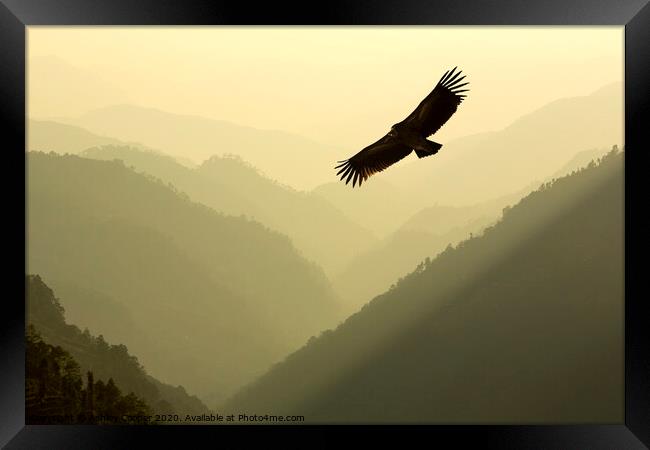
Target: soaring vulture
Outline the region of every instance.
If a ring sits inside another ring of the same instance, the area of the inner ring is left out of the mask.
[[[433,90],[405,120],[392,126],[390,131],[383,137],[347,160],[339,161],[336,167],[341,180],[346,179],[346,185],[352,180],[353,188],[358,182],[359,186],[369,177],[378,172],[383,170],[402,159],[414,151],[419,158],[436,154],[442,145],[425,138],[434,134],[456,111],[458,106],[463,100],[468,89],[460,89],[470,83],[460,83],[466,77],[454,68],[450,71],[446,71]]]

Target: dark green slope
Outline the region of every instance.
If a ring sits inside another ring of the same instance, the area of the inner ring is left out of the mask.
[[[286,414],[304,414],[308,421],[322,422],[559,423],[619,423],[623,418],[623,154],[609,154],[603,162],[546,185],[506,211],[502,220],[481,235],[446,250],[434,260],[422,265],[393,289],[375,299],[333,331],[323,333],[231,399],[226,409],[233,411],[282,411]]]
[[[26,425],[39,424],[149,424],[153,423],[152,409],[146,401],[132,392],[124,395],[111,377],[106,383],[102,379],[95,381],[92,370],[87,371],[83,379],[80,366],[70,354],[60,346],[53,346],[44,341],[38,331],[31,324],[26,328],[25,339],[25,421]],[[171,406],[167,403],[165,410],[171,410]]]
[[[263,370],[276,358],[301,344],[311,335],[335,322],[339,311],[336,299],[321,269],[301,258],[286,237],[270,231],[258,223],[235,217],[227,217],[189,199],[161,182],[137,173],[118,162],[100,161],[77,157],[29,152],[28,157],[28,268],[57,284],[73,283],[82,290],[92,290],[115,300],[128,307],[130,318],[138,324],[137,335],[120,336],[117,329],[110,335],[134,349],[154,375],[166,381],[181,384],[200,394],[220,392],[219,396]]]
[[[106,382],[112,378],[119,389],[125,393],[133,392],[147,402],[154,413],[200,413],[206,413],[210,410],[196,397],[188,395],[181,386],[176,387],[164,384],[147,374],[136,357],[130,354],[126,346],[108,344],[101,334],[98,338],[90,334],[87,329],[83,333],[77,326],[66,323],[64,311],[54,293],[38,275],[28,275],[26,279],[26,289],[27,323],[34,326],[45,342],[51,345],[59,346],[69,353],[80,366],[82,376],[89,370],[93,372],[95,379]]]

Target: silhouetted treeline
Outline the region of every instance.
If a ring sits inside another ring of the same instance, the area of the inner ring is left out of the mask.
[[[70,354],[58,346],[53,346],[44,342],[34,326],[29,324],[26,335],[26,424],[151,424],[151,410],[144,400],[132,393],[124,396],[111,377],[105,384],[102,380],[95,380],[92,370],[86,373],[86,380],[82,379],[79,365]]]
[[[411,273],[333,330],[322,333],[239,393],[224,407],[224,411],[284,411],[288,414],[303,414],[309,422],[504,423],[611,423],[623,421],[623,153],[615,151],[568,176],[546,183],[514,206],[505,209],[503,219],[486,231],[445,250],[434,259],[426,259]]]
[[[82,372],[91,371],[94,375],[95,383],[99,383],[98,396],[104,386],[110,387],[107,396],[114,392],[113,385],[117,389],[129,393],[128,398],[136,396],[146,401],[152,413],[167,414],[174,413],[201,414],[210,411],[197,397],[188,395],[181,386],[173,387],[165,384],[148,375],[136,357],[130,354],[126,346],[122,344],[112,345],[107,342],[102,335],[95,337],[86,329],[82,332],[78,327],[66,323],[63,308],[53,292],[38,275],[27,275],[26,280],[26,289],[27,321],[31,330],[38,335],[38,339],[27,337],[35,345],[27,348],[37,351],[40,356],[47,348],[50,355],[61,355],[63,363],[57,363],[59,368],[63,368],[70,361],[71,372],[67,374],[69,382],[74,384],[80,368]],[[29,359],[34,356],[28,354]]]

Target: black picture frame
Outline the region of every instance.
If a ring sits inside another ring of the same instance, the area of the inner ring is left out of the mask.
[[[185,445],[203,437],[212,445],[220,445],[224,433],[236,435],[243,440],[254,430],[279,435],[284,439],[293,438],[296,430],[330,431],[335,428],[348,431],[351,427],[269,426],[224,427],[196,426],[142,427],[138,426],[25,426],[24,334],[25,320],[24,290],[20,293],[24,273],[18,273],[16,260],[25,262],[25,249],[20,242],[25,236],[25,197],[15,193],[17,186],[25,186],[25,159],[18,149],[25,146],[25,59],[26,27],[32,25],[244,25],[248,24],[303,25],[619,25],[625,27],[625,208],[625,423],[605,425],[600,424],[520,426],[413,426],[406,431],[411,435],[425,433],[428,443],[453,442],[454,447],[466,445],[500,448],[626,449],[650,446],[650,365],[646,310],[642,286],[643,266],[636,263],[641,255],[643,199],[639,189],[643,171],[649,170],[643,159],[642,140],[648,120],[650,68],[650,7],[647,0],[550,0],[534,2],[523,0],[474,1],[362,0],[351,2],[332,1],[319,4],[284,5],[276,2],[260,3],[199,0],[0,0],[0,109],[6,145],[4,149],[5,189],[4,204],[13,210],[4,216],[5,241],[14,245],[5,273],[13,276],[4,283],[17,289],[6,293],[3,305],[1,335],[0,444],[10,448],[132,448],[140,442],[149,446],[176,444]],[[382,437],[404,427],[373,426],[369,431],[375,437]]]

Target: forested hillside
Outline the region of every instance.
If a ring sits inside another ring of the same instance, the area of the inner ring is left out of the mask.
[[[333,285],[349,310],[354,310],[389,288],[394,281],[411,272],[418,263],[428,257],[433,258],[448,245],[453,245],[473,235],[477,234],[500,218],[504,208],[517,202],[524,196],[537,188],[541,181],[537,181],[524,188],[512,193],[488,201],[466,206],[448,206],[435,204],[419,210],[394,231],[369,250],[357,254],[346,267],[332,278]],[[578,152],[558,170],[544,179],[543,183],[568,174],[603,156],[608,151],[601,148]],[[390,205],[382,203],[377,199],[377,210],[386,212]],[[409,202],[399,201],[403,206]],[[395,214],[391,220],[395,220]]]
[[[549,423],[619,423],[623,416],[623,154],[612,151],[604,159],[568,176],[546,183],[505,212],[501,221],[483,233],[446,250],[433,260],[427,261],[333,331],[324,332],[232,398],[226,409],[234,411],[283,411],[287,414],[303,414],[310,422]]]
[[[260,425],[265,424],[537,424],[622,423],[624,418],[624,211],[625,117],[624,31],[619,27],[493,27],[340,28],[333,27],[54,27],[29,27],[25,57],[25,244],[26,322],[17,337],[26,343],[26,416],[28,424]],[[367,178],[361,185],[339,179],[345,164]],[[423,138],[439,150],[421,159]],[[25,448],[24,430],[11,442]],[[213,446],[229,446],[217,437]]]
[[[59,346],[53,346],[43,341],[40,335],[33,326],[29,325],[26,333],[25,398],[25,424],[39,424],[145,424],[152,423],[150,406],[132,392],[124,396],[111,377],[105,384],[102,380],[95,381],[93,371],[87,371],[84,383],[80,367],[71,355]]]
[[[85,300],[79,293],[92,291],[98,296],[113,299],[114,312],[126,309],[136,327],[122,326],[118,313],[105,325],[106,337],[124,343],[137,354],[151,373],[166,382],[183,385],[202,396],[220,397],[264,369],[277,358],[298,347],[310,336],[336,323],[339,312],[338,302],[322,270],[300,256],[287,238],[245,218],[225,216],[201,204],[192,202],[172,186],[128,168],[118,161],[98,161],[80,157],[30,152],[27,156],[28,178],[28,226],[27,251],[29,272],[40,274],[55,286],[62,285],[73,296],[65,301],[70,310]]]
[[[48,409],[39,410],[38,403],[47,404],[48,400],[43,391],[57,390],[55,360],[60,359],[66,363],[57,362],[57,367],[67,370],[68,383],[62,383],[72,389],[72,404],[60,404],[58,410],[48,412],[58,415],[75,415],[87,413],[80,389],[88,371],[92,372],[95,383],[109,384],[126,395],[132,393],[147,405],[141,412],[164,414],[176,413],[180,414],[194,412],[198,413],[209,412],[208,408],[197,398],[186,393],[183,387],[166,385],[147,374],[145,369],[123,344],[110,345],[101,334],[97,336],[92,335],[87,328],[82,332],[77,326],[67,323],[62,306],[55,294],[38,275],[27,275],[26,280],[26,319],[29,326],[27,356],[29,381],[31,368],[33,379],[44,385],[39,387],[39,383],[27,383],[28,390],[33,389],[34,404],[28,403],[28,415],[47,415]],[[43,367],[42,358],[53,360]],[[42,380],[48,377],[47,370],[41,370],[50,366],[50,379]],[[101,409],[96,409],[95,413],[101,416]],[[108,414],[115,417],[122,414]],[[59,392],[65,398],[65,392]],[[132,407],[136,409],[137,401]]]

